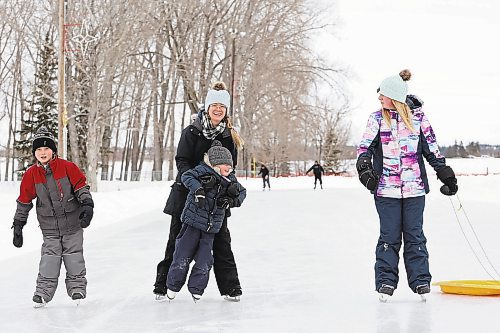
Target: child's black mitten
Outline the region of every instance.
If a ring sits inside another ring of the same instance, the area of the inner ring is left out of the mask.
[[[201,187],[194,192],[195,200],[195,202],[198,206],[200,208],[204,208],[206,198],[204,189]]]
[[[199,177],[201,183],[204,188],[210,189],[215,187],[216,185],[216,178],[214,175],[208,174],[206,174]]]
[[[224,209],[233,208],[234,206],[234,199],[224,196],[223,197],[219,197],[217,200],[217,206]]]
[[[227,191],[227,195],[232,198],[235,198],[239,196],[239,192],[238,185],[235,183],[231,183],[228,187],[226,193]]]
[[[19,248],[22,247],[23,243],[23,237],[22,230],[25,224],[25,223],[22,222],[18,220],[14,220],[12,227],[13,231],[13,244],[14,246]]]
[[[93,217],[93,212],[94,204],[92,199],[90,198],[86,198],[88,199],[84,199],[81,203],[80,212],[79,218],[81,227],[84,228],[88,227]]]

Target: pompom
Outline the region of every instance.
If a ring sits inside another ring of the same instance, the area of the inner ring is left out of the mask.
[[[406,69],[402,70],[399,74],[400,76],[403,80],[404,81],[409,81],[410,79],[412,74],[411,73],[408,69]]]
[[[227,88],[224,82],[220,81],[217,81],[219,82],[215,82],[212,86],[212,89],[215,90],[219,91],[220,90],[227,90]]]

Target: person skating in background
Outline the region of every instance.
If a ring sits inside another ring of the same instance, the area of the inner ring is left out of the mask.
[[[369,117],[367,125],[357,150],[357,169],[361,183],[374,194],[374,199],[380,222],[380,233],[376,249],[375,278],[375,288],[379,295],[381,301],[386,301],[398,286],[399,278],[398,266],[399,252],[403,240],[404,247],[403,254],[409,287],[417,294],[423,295],[430,292],[431,275],[429,269],[428,252],[426,246],[427,241],[423,231],[423,215],[425,203],[425,196],[429,191],[427,176],[423,160],[426,159],[436,172],[438,177],[444,184],[441,189],[442,194],[453,195],[458,191],[457,180],[451,167],[447,166],[444,156],[440,153],[433,129],[422,109],[422,102],[415,96],[407,96],[408,90],[407,82],[412,75],[408,70],[402,70],[399,75],[389,77],[383,80],[378,90],[381,109],[372,113]]]
[[[220,141],[224,147],[230,151],[233,158],[233,169],[237,163],[237,149],[243,145],[243,141],[232,126],[227,114],[230,107],[230,96],[223,82],[217,82],[208,92],[205,99],[205,109],[200,111],[197,118],[183,130],[178,145],[175,159],[178,172],[176,179],[172,187],[164,209],[164,213],[171,215],[171,220],[169,236],[163,260],[158,263],[155,283],[153,292],[158,300],[164,299],[167,291],[167,274],[172,263],[175,246],[175,240],[182,226],[180,218],[186,202],[188,191],[181,181],[182,174],[200,163],[214,140]],[[231,215],[228,208],[220,232],[215,235],[213,246],[214,263],[213,268],[220,294],[229,300],[239,300],[242,292],[234,256],[231,247],[231,236],[227,224],[227,218]]]
[[[42,307],[52,299],[56,291],[62,261],[66,268],[66,286],[67,294],[74,300],[78,302],[86,297],[86,269],[83,254],[83,228],[88,227],[92,219],[94,204],[84,175],[78,167],[73,163],[57,157],[57,149],[52,134],[44,127],[40,127],[34,136],[32,144],[32,152],[38,162],[28,168],[21,181],[20,190],[13,224],[14,234],[13,242],[16,247],[22,247],[23,243],[22,230],[27,221],[29,213],[33,206],[32,201],[36,198],[36,212],[43,239],[39,269],[33,301],[35,307]]]
[[[266,186],[266,182],[269,189],[270,191],[269,173],[269,171],[267,167],[263,164],[262,164],[260,169],[258,175],[261,175],[263,182],[263,190],[265,190]]]
[[[306,171],[306,174],[310,172],[312,169],[315,178],[314,181],[314,189],[316,189],[317,183],[318,179],[322,190],[322,174],[324,174],[324,170],[322,166],[320,165],[318,161],[315,161],[314,165]]]
[[[227,208],[240,207],[246,196],[246,189],[237,180],[232,170],[233,163],[232,156],[229,150],[223,147],[219,141],[214,141],[203,162],[194,168],[183,173],[181,180],[189,191],[186,204],[182,213],[181,220],[183,224],[176,241],[175,249],[171,266],[167,276],[167,298],[173,300],[186,281],[190,262],[195,260],[188,282],[188,289],[192,296],[194,301],[199,301],[208,283],[210,271],[213,264],[212,248],[215,234],[220,231]]]

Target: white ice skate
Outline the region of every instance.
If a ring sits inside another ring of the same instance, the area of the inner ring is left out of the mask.
[[[177,292],[173,291],[169,289],[167,289],[167,291],[166,296],[169,301],[173,301],[171,300],[175,299]]]

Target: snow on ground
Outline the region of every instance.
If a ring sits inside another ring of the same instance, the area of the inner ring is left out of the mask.
[[[272,191],[262,191],[260,179],[240,179],[249,191],[246,201],[242,207],[234,210],[229,222],[233,246],[244,294],[240,303],[226,302],[219,296],[213,274],[202,300],[195,305],[184,287],[173,302],[156,303],[152,293],[156,264],[162,257],[168,233],[169,219],[162,211],[169,190],[168,183],[136,183],[104,182],[100,184],[101,192],[93,194],[96,204],[94,220],[85,233],[84,251],[87,265],[88,298],[77,308],[65,293],[63,268],[56,296],[45,309],[32,309],[31,298],[34,290],[42,239],[33,210],[25,230],[25,245],[21,250],[13,247],[11,225],[19,183],[0,182],[0,211],[4,224],[0,231],[0,332],[392,332],[500,332],[500,323],[495,319],[500,310],[500,297],[479,297],[442,294],[436,286],[423,304],[407,287],[403,263],[400,263],[401,279],[394,297],[386,304],[379,303],[374,288],[374,252],[378,234],[378,220],[372,198],[356,178],[324,177],[324,190],[313,190],[313,177],[271,178]],[[434,281],[461,279],[489,279],[470,251],[457,223],[449,199],[438,192],[439,183],[431,177],[431,192],[427,197],[424,224],[430,255],[430,263]],[[492,263],[500,268],[499,222],[497,213],[500,209],[500,175],[459,177],[459,196]]]

